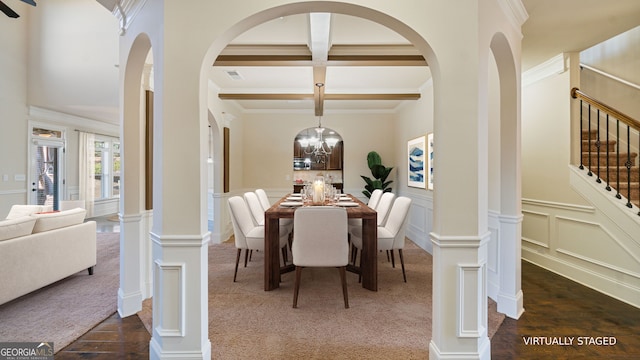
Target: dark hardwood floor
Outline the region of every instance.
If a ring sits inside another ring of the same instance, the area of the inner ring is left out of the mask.
[[[519,320],[506,319],[491,341],[492,359],[640,359],[640,310],[524,261],[522,267],[522,283],[525,312]],[[121,320],[117,313],[56,354],[55,359],[148,359],[150,335],[136,315]]]

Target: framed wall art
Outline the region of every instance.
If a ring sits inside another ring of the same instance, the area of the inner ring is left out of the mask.
[[[433,132],[427,134],[426,147],[426,151],[427,165],[426,169],[427,175],[427,187],[430,191],[434,189],[433,173],[434,169],[434,136]]]
[[[425,188],[426,184],[425,172],[426,168],[426,158],[425,154],[426,148],[426,139],[424,135],[408,141],[408,186],[420,188]]]

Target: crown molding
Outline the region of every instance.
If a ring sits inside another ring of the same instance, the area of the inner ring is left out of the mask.
[[[541,80],[547,77],[565,72],[569,68],[566,64],[566,57],[564,53],[561,53],[546,61],[530,69],[522,74],[522,87],[524,87]]]
[[[501,8],[512,26],[520,31],[523,24],[528,19],[529,15],[521,0],[498,0],[498,3]]]
[[[111,13],[119,20],[120,34],[121,36],[125,34],[129,26],[133,21],[137,15],[144,6],[148,0],[116,0],[113,8]]]

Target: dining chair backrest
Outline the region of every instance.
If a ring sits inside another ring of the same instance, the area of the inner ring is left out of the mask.
[[[369,200],[367,204],[370,208],[375,209],[383,193],[384,192],[380,189],[375,189],[371,194]]]
[[[377,226],[382,226],[384,225],[395,198],[395,194],[390,192],[386,192],[381,195],[380,200],[377,205],[375,209],[377,213]]]
[[[231,219],[234,231],[235,244],[237,248],[247,248],[246,234],[249,234],[255,227],[254,223],[247,205],[244,199],[239,196],[232,196],[228,201]]]
[[[259,199],[262,206],[265,211],[268,210],[271,206],[271,204],[267,195],[264,189],[256,189],[255,192]]]
[[[256,193],[252,192],[245,192],[244,195],[244,199],[248,206],[252,216],[254,223],[259,226],[264,226],[264,210]]]
[[[297,209],[294,214],[294,239],[292,245],[293,262],[296,266],[329,267],[346,266],[348,262],[348,225],[346,208],[326,206],[314,206],[312,207],[302,207]]]
[[[404,247],[405,231],[408,218],[408,214],[412,201],[409,197],[399,196],[394,202],[386,222],[383,228],[387,231],[383,232],[394,239],[391,248],[396,249]],[[377,233],[381,234],[382,230]]]

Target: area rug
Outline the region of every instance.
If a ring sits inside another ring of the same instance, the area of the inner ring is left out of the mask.
[[[58,351],[107,318],[116,311],[119,282],[119,233],[97,233],[97,264],[94,269],[94,274],[90,276],[86,270],[77,273],[71,276],[0,306],[0,342],[39,342],[50,341],[54,342],[54,352]]]
[[[373,292],[362,288],[355,274],[347,273],[350,309],[344,308],[339,275],[336,269],[319,269],[307,268],[303,270],[297,309],[292,309],[294,273],[283,274],[280,289],[267,292],[263,290],[263,254],[254,252],[253,257],[247,268],[240,266],[235,284],[233,278],[236,250],[232,241],[209,247],[209,336],[212,346],[212,358],[217,359],[354,359],[427,359],[431,330],[432,256],[409,241],[404,252],[407,277],[407,283],[403,283],[401,267],[392,268],[383,252],[379,257],[379,291]],[[497,313],[495,302],[489,300],[489,335],[493,336],[504,319],[504,315]],[[152,304],[148,299],[138,314],[149,331],[152,325]]]

